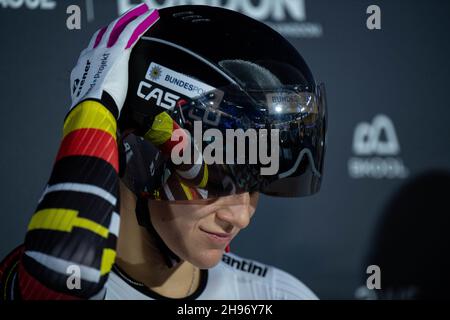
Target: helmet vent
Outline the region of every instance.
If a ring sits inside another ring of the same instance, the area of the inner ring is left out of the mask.
[[[194,12],[192,11],[186,11],[182,12],[178,12],[173,14],[172,16],[175,18],[177,18],[185,16],[194,15]]]
[[[199,19],[194,19],[190,22],[196,23],[205,22],[210,22],[211,20],[207,18],[203,18]]]
[[[241,86],[245,88],[258,89],[263,89],[274,88],[282,86],[281,81],[270,71],[266,68],[262,66],[252,62],[243,60],[236,59],[234,60],[223,60],[218,63],[228,73],[232,75],[237,79]]]
[[[199,19],[204,18],[200,15],[189,15],[187,16],[183,16],[182,19],[186,21],[197,19]]]
[[[203,15],[196,14],[192,11],[185,11],[183,12],[178,12],[173,14],[172,16],[175,18],[179,18],[183,20],[184,21],[186,21],[194,23],[206,22],[210,22],[211,20],[202,16]]]

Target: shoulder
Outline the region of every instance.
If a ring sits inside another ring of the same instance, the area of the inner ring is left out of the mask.
[[[302,282],[292,275],[276,267],[250,259],[244,258],[232,253],[226,253],[219,264],[211,270],[212,276],[221,277],[227,281],[234,280],[234,288],[239,292],[239,298],[246,299],[265,299],[288,300],[306,300],[317,299],[317,296]]]

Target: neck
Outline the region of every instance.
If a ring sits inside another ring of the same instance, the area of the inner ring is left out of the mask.
[[[170,298],[183,298],[193,293],[199,287],[200,274],[200,270],[187,261],[182,261],[177,265],[171,268],[168,268],[161,253],[155,243],[154,239],[146,230],[146,229],[138,225],[135,213],[136,199],[135,195],[121,183],[120,190],[120,200],[121,204],[120,211],[121,218],[120,227],[120,232],[117,244],[117,249],[116,264],[130,276],[135,280],[142,283],[151,290],[163,296]]]

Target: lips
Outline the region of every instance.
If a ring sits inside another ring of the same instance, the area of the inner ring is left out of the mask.
[[[202,228],[200,228],[200,230],[207,234],[209,237],[210,238],[216,241],[227,243],[231,240],[233,236],[231,233],[227,233],[215,232],[209,231]]]

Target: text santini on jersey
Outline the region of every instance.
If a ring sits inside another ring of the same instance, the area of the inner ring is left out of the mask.
[[[224,254],[222,257],[222,261],[230,266],[242,271],[258,275],[258,276],[265,277],[268,270],[268,268],[264,266],[260,266],[250,261],[240,260],[234,258],[230,256]]]

